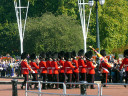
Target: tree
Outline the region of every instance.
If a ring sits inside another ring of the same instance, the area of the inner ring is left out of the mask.
[[[18,32],[17,25],[16,23],[12,23],[12,24],[5,23],[4,26],[4,28],[0,29],[0,47],[1,45],[0,50],[1,50],[0,54],[5,55],[8,53],[12,55],[12,54],[19,55],[20,44]]]
[[[78,50],[83,48],[83,38],[80,38],[84,36],[82,36],[81,27],[77,22],[77,21],[72,19],[71,17],[63,15],[55,17],[54,15],[50,13],[46,13],[41,17],[33,18],[29,18],[28,21],[26,28],[25,38],[24,42],[25,46],[24,50],[28,51],[29,52],[36,52],[37,54],[41,52],[42,51],[61,51],[70,51],[74,50],[78,51]]]
[[[128,29],[127,31],[128,21],[128,17],[127,19],[128,14],[128,10],[127,1],[123,0],[108,0],[106,1],[104,6],[99,6],[99,21],[100,35],[101,49],[106,49],[108,53],[111,53],[113,49],[116,49],[123,46],[126,46],[127,42],[126,42],[128,38],[127,37]],[[93,43],[93,45],[96,45],[96,43],[94,37],[96,37],[96,33],[95,28],[96,28],[95,21],[96,23],[95,18],[95,10],[92,11],[93,15],[90,17],[92,17],[90,27],[90,32],[91,32],[89,37],[88,40],[89,42],[87,43],[91,44],[93,42],[95,42],[95,44]]]

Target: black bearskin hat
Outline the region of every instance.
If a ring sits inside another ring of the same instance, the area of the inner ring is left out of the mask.
[[[125,50],[124,51],[124,57],[128,57],[128,49],[127,49]]]
[[[30,56],[31,61],[32,60],[36,59],[36,56],[33,52]]]
[[[82,48],[80,51],[79,49],[78,55],[80,56],[84,56],[84,50]]]
[[[85,54],[86,59],[91,59],[93,54],[93,52],[91,51],[87,51]]]
[[[76,52],[74,51],[71,52],[71,56],[72,58],[76,57]]]
[[[64,57],[65,52],[64,51],[60,51],[58,54],[58,58],[61,59]]]
[[[24,51],[21,55],[21,59],[23,59],[27,58],[27,53],[25,52]]]
[[[69,60],[71,57],[71,53],[70,52],[66,52],[64,58],[66,59],[64,60]]]
[[[46,53],[44,52],[42,52],[39,57],[41,58],[39,59],[46,58]]]
[[[56,52],[55,51],[52,55],[53,60],[54,59],[57,59],[58,57],[58,53]]]
[[[106,51],[105,50],[101,50],[100,53],[103,57],[106,56]]]

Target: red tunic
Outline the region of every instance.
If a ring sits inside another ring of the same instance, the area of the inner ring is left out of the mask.
[[[59,74],[58,70],[59,70],[58,66],[57,61],[52,61],[51,64],[52,66],[52,70],[53,74]]]
[[[76,68],[74,68],[74,72],[76,73],[80,73],[79,72],[78,68],[79,70],[78,61],[74,59],[73,58],[72,63]]]
[[[89,74],[95,74],[95,69],[94,71],[95,66],[92,64],[94,63],[88,60],[86,60],[87,67],[88,73]]]
[[[73,72],[72,69],[75,68],[72,64],[71,61],[66,61],[64,64],[65,73],[70,74],[74,73]]]
[[[88,66],[86,65],[85,64],[84,59],[79,58],[78,61],[79,69],[80,73],[87,73],[86,69],[84,69]]]
[[[60,73],[64,73],[64,61],[62,60],[60,60],[59,63],[62,67],[61,69],[60,67]]]
[[[22,74],[29,74],[29,70],[32,71],[32,70],[26,61],[22,61],[21,64],[21,68]]]
[[[41,73],[47,73],[47,69],[46,62],[45,61],[41,61],[39,64],[39,68],[41,71]]]
[[[30,62],[30,65],[34,72],[37,73],[38,73],[37,70],[39,69],[39,65],[38,67],[37,64],[34,62]]]
[[[52,70],[51,61],[47,60],[49,61],[46,61],[47,70],[48,74],[52,74]]]
[[[119,69],[120,69],[124,66],[122,65],[125,65],[125,71],[128,71],[128,58],[124,58],[122,62],[122,64],[121,64]]]
[[[111,68],[111,65],[106,64],[108,63],[102,62],[101,61],[99,68],[101,71],[101,73],[109,73],[108,68]]]

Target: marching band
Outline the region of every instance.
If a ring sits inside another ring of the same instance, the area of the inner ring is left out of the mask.
[[[90,83],[94,83],[95,77],[95,69],[97,66],[97,64],[93,62],[92,58],[93,54],[93,52],[91,51],[87,51],[84,55],[84,50],[80,50],[78,53],[78,57],[77,54],[75,51],[69,52],[60,51],[59,53],[55,52],[54,53],[50,52],[46,52],[48,53],[42,52],[39,56],[39,61],[40,59],[39,65],[35,60],[36,57],[34,53],[30,55],[30,67],[26,60],[27,57],[25,53],[24,52],[21,56],[22,61],[21,64],[21,70],[24,77],[25,78],[23,83],[21,87],[23,90],[23,87],[28,79],[29,81],[28,76],[30,70],[32,72],[33,80],[34,81],[38,81],[38,71],[40,72],[40,76],[42,81],[47,82],[72,82],[76,83],[80,81],[86,81]],[[101,50],[101,55],[103,56],[100,64],[99,65],[99,70],[102,75],[101,83],[107,83],[107,81],[109,72],[108,68],[109,69],[114,67],[113,64],[108,63],[108,61],[106,61],[106,54],[105,50]],[[127,60],[128,54],[128,50],[125,50],[124,55],[125,57],[119,69],[120,70],[125,64],[126,70],[126,78],[125,80],[127,84],[128,78],[128,73],[127,69],[128,59]],[[49,84],[43,83],[42,85],[42,89],[47,89],[54,88],[56,89],[63,88],[63,86],[62,84],[58,84],[52,85],[54,84]],[[80,87],[78,85],[68,84],[67,87],[69,89],[76,88]],[[90,87],[91,89],[95,89],[94,85],[91,85]],[[38,88],[37,87],[36,83],[34,88]],[[106,85],[102,86],[105,87],[106,87]],[[28,86],[31,87],[31,86],[32,85]]]

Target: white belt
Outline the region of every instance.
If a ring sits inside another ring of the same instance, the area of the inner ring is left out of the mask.
[[[50,67],[46,68],[49,69],[53,69]]]
[[[52,69],[55,69],[55,67],[52,67]]]
[[[42,69],[46,67],[41,67]]]
[[[84,66],[80,66],[78,67],[82,67]]]
[[[72,67],[65,67],[65,72],[67,72],[67,69]]]
[[[21,68],[24,69],[29,69],[27,68]]]
[[[105,71],[109,72],[108,69],[107,69],[103,67],[102,67]]]
[[[67,68],[72,68],[70,67],[64,67]]]
[[[89,69],[93,69],[91,68],[86,68]]]

